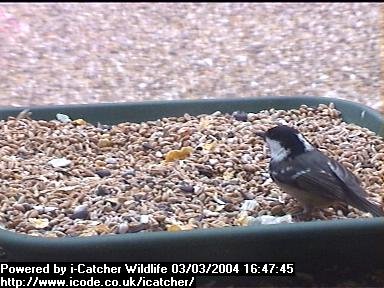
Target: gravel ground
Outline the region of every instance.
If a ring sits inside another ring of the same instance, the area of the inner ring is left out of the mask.
[[[0,4],[0,105],[23,105],[134,101],[154,99],[172,99],[279,95],[283,96],[298,95],[331,96],[357,101],[378,109],[384,103],[380,97],[380,82],[379,3],[221,3],[146,3],[86,4]]]

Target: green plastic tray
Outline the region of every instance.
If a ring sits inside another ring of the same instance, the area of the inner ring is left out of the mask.
[[[74,238],[69,237],[52,239],[28,236],[0,230],[0,261],[181,261],[295,261],[298,270],[313,271],[338,264],[359,267],[366,269],[382,267],[384,262],[384,218],[368,219],[327,221],[261,226],[206,229],[173,233],[165,232],[142,233]],[[111,124],[128,121],[137,122],[157,119],[162,117],[182,115],[186,113],[194,115],[219,111],[231,113],[236,110],[251,112],[272,108],[279,109],[287,109],[296,108],[303,104],[314,107],[321,103],[328,104],[332,101],[342,113],[345,122],[352,122],[365,127],[383,136],[384,119],[379,113],[363,105],[338,99],[315,97],[261,97],[255,98],[197,100],[131,103],[101,104],[31,107],[33,119],[54,120],[56,113],[65,113],[73,119],[82,118],[93,123]],[[5,107],[0,109],[0,119],[5,119],[9,116],[16,116],[23,108]]]

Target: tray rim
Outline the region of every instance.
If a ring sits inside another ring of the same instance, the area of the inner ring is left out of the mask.
[[[217,102],[234,103],[248,101],[274,101],[276,100],[285,102],[296,101],[308,102],[330,103],[330,102],[337,103],[341,103],[353,106],[357,108],[362,108],[380,118],[384,121],[384,115],[378,111],[364,104],[340,98],[327,97],[321,96],[261,96],[259,97],[250,97],[228,98],[216,98],[194,99],[157,100],[130,101],[116,102],[108,102],[86,103],[75,104],[33,105],[16,106],[0,105],[0,111],[20,112],[25,109],[35,110],[44,109],[53,110],[63,108],[78,108],[101,107],[109,106],[110,107],[133,106],[144,105],[184,104],[201,103],[201,104],[208,103],[219,103]]]

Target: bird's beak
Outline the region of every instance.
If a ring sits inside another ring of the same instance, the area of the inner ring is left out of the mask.
[[[265,138],[265,132],[260,131],[256,131],[258,132],[255,132],[255,136],[256,135],[263,138],[264,140]]]

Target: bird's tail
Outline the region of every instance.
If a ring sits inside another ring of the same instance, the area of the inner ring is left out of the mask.
[[[374,217],[380,217],[384,216],[384,212],[381,206],[378,205],[371,202],[365,198],[363,197],[357,196],[351,204],[355,207],[362,211],[371,213]]]

